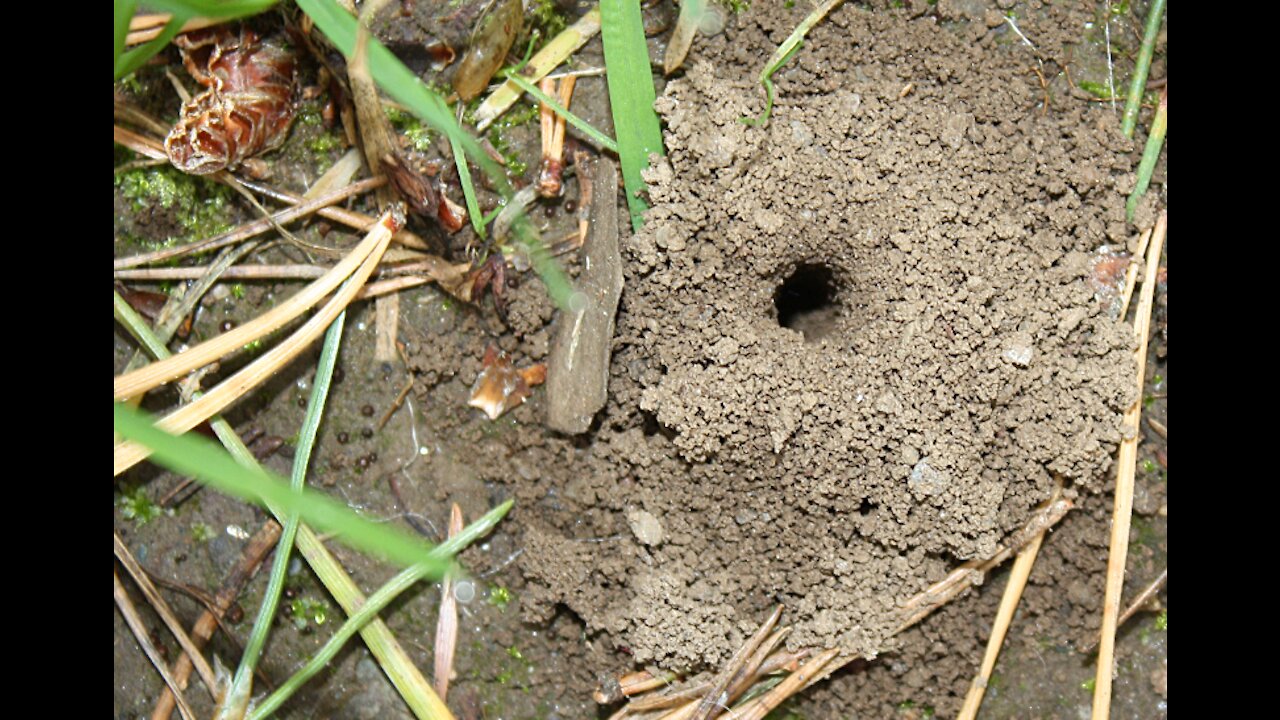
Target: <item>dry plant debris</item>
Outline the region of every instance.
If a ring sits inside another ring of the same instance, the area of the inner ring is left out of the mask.
[[[491,345],[487,348],[482,362],[483,368],[472,387],[469,405],[480,409],[493,421],[509,410],[522,404],[532,394],[532,387],[542,384],[546,378],[546,366],[540,363],[521,370],[515,369],[505,353]]]

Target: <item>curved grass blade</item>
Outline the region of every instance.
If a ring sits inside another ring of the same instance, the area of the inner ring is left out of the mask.
[[[244,717],[253,688],[253,676],[274,619],[286,578],[286,573],[300,521],[298,512],[289,512],[275,554],[267,587],[249,639],[232,682],[221,703],[216,717],[222,720],[238,720]],[[326,334],[312,386],[312,391],[300,433],[291,473],[290,488],[297,494],[303,489],[314,443],[322,418],[341,341],[346,314],[343,310],[331,324]]]

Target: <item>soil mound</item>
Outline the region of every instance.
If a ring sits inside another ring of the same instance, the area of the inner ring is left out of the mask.
[[[811,32],[804,49],[775,78],[779,96],[767,127],[741,123],[762,109],[758,62],[796,26],[804,12],[760,2],[721,36],[701,42],[690,67],[659,99],[669,154],[651,173],[653,207],[640,234],[623,240],[626,274],[611,371],[610,400],[593,441],[576,448],[585,457],[555,502],[612,514],[532,528],[525,536],[526,612],[543,619],[564,602],[594,629],[618,633],[640,662],[687,665],[722,662],[777,601],[788,607],[792,646],[835,646],[869,657],[892,646],[896,606],[964,560],[988,554],[1048,497],[1059,475],[1071,490],[1097,491],[1120,435],[1120,414],[1133,397],[1132,331],[1112,319],[1090,276],[1101,245],[1125,242],[1124,201],[1132,164],[1109,116],[1083,123],[1080,109],[1041,114],[1034,56],[1012,35],[997,45],[971,43],[924,17],[908,22],[845,5]]]

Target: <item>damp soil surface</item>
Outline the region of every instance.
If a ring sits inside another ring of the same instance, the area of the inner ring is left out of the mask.
[[[1116,263],[1164,202],[1164,160],[1133,224],[1124,217],[1141,143],[1122,138],[1113,109],[1073,87],[1066,72],[1097,79],[1100,18],[1087,6],[942,0],[890,8],[845,4],[811,30],[802,50],[774,78],[778,96],[767,125],[740,122],[762,111],[759,68],[808,11],[765,2],[728,18],[721,33],[696,38],[687,63],[658,96],[667,153],[648,173],[652,208],[638,234],[622,227],[624,285],[612,347],[607,403],[585,435],[567,436],[544,428],[545,391],[493,422],[466,404],[487,346],[498,346],[520,367],[547,360],[558,314],[532,273],[511,290],[506,324],[488,303],[466,306],[431,288],[406,291],[400,300],[402,360],[374,360],[374,308],[353,310],[313,481],[360,511],[438,537],[454,501],[470,520],[507,497],[516,507],[487,541],[462,554],[477,593],[465,604],[451,704],[459,718],[605,717],[589,698],[599,678],[648,666],[695,675],[723,664],[777,604],[784,605],[789,648],[834,647],[860,659],[786,706],[796,718],[954,716],[976,669],[1007,574],[1003,569],[914,628],[898,632],[900,606],[964,561],[988,557],[1059,488],[1076,506],[1045,541],[984,704],[983,717],[1074,717],[1089,704],[1093,663],[1081,650],[1099,626],[1116,447],[1126,432],[1120,415],[1135,398],[1132,326],[1119,320]],[[179,480],[145,467],[117,487],[117,528],[148,570],[212,594],[264,515],[206,490],[141,524],[136,509],[167,495]],[[1167,567],[1167,300],[1162,281],[1143,401],[1156,427],[1144,421],[1126,599]],[[353,644],[288,707],[286,717],[400,717],[408,713],[362,645]],[[342,615],[304,565],[296,560],[262,674],[278,684],[331,634]],[[1121,635],[1116,717],[1167,716],[1167,625],[1139,613]],[[314,364],[310,354],[230,414],[234,425],[283,441],[265,464],[286,475]],[[146,715],[161,685],[116,614],[116,715]],[[439,587],[423,584],[383,615],[420,668],[430,668]],[[194,330],[198,338],[261,313],[291,286],[250,285],[209,297]],[[250,618],[214,640],[214,654],[234,666],[265,583],[260,576],[240,599]],[[574,111],[611,132],[603,79],[586,77]],[[368,593],[394,571],[335,545],[334,551]],[[545,237],[559,237],[577,224],[561,203],[534,212]],[[1117,52],[1133,49],[1138,7],[1113,27]],[[177,594],[171,602],[186,621],[199,612],[199,603]],[[342,231],[312,225],[301,236],[334,243]],[[319,174],[294,153],[284,178]],[[515,133],[533,158],[537,123]],[[581,51],[580,63],[600,62],[598,39]],[[316,149],[319,129],[289,143]],[[117,334],[117,372],[128,344]],[[1163,73],[1164,38],[1152,76]]]

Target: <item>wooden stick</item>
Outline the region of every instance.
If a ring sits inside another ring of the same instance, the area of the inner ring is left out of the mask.
[[[1136,360],[1138,397],[1124,415],[1123,423],[1130,431],[1121,444],[1117,463],[1118,469],[1108,562],[1093,704],[1092,720],[1108,720],[1109,716],[1114,665],[1114,647],[1128,548],[1140,422],[1146,358],[1157,271],[1167,229],[1167,211],[1163,211],[1157,221],[1148,254],[1140,302],[1135,315],[1134,330],[1137,341]]]
[[[236,565],[227,576],[213,600],[213,607],[203,612],[194,625],[190,634],[194,644],[200,649],[208,641],[219,624],[221,616],[225,615],[267,555],[275,546],[281,532],[281,524],[269,519],[249,541]],[[151,720],[169,720],[175,705],[175,698],[167,688],[162,694],[151,716]],[[179,687],[184,688],[193,669],[191,658],[184,652],[175,664],[172,672]]]
[[[147,635],[147,632],[142,620],[119,579],[118,573],[114,573],[114,589],[115,601],[140,646],[161,676],[176,700],[177,707],[185,720],[196,720],[196,717],[159,654]]]
[[[970,687],[958,716],[958,720],[975,720],[1001,648],[1033,566],[1045,534],[1042,530],[1025,546],[1018,552],[996,616],[980,668]],[[1046,505],[1056,501],[1061,491],[1061,478],[1058,483]]]

